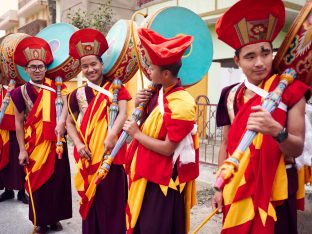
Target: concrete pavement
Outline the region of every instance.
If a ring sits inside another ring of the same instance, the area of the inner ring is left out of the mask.
[[[28,234],[32,233],[33,227],[32,223],[28,219],[28,206],[16,200],[16,197],[14,200],[6,201],[0,203],[0,234]],[[198,200],[199,204],[194,207],[191,212],[191,231],[193,231],[208,215],[211,211],[210,200],[212,193],[212,186],[215,180],[215,167],[204,165],[200,165],[200,174],[197,180]],[[72,185],[73,205],[73,218],[61,222],[64,229],[60,232],[55,232],[49,231],[49,233],[68,234],[76,234],[81,233],[81,218],[78,211],[79,207],[79,197],[74,187]],[[308,187],[308,193],[306,199],[306,212],[299,212],[298,218],[299,222],[298,226],[299,234],[305,234],[312,233],[312,227],[311,223],[312,213],[312,194],[311,187]],[[222,216],[220,215],[216,215],[197,233],[202,234],[215,234],[220,233],[221,228]],[[72,180],[76,171],[72,156],[70,156],[71,170]],[[17,195],[17,190],[15,195]]]
[[[0,203],[0,234],[32,234],[33,226],[31,222],[28,218],[28,206],[15,199],[7,201]],[[73,212],[73,218],[67,220],[61,221],[63,226],[63,230],[59,232],[55,232],[49,231],[49,233],[68,234],[76,234],[81,233],[81,219],[80,215],[78,211],[79,207],[79,198],[77,193],[72,182],[72,190]],[[75,168],[74,161],[72,156],[70,156],[71,175],[72,179],[74,178]],[[17,191],[15,191],[15,198],[17,195]]]
[[[28,206],[16,200],[17,199],[6,201],[0,203],[0,234],[29,234],[33,231],[33,226],[28,217]],[[79,198],[77,193],[72,182],[73,210],[73,218],[67,220],[61,221],[63,227],[63,231],[59,232],[55,232],[49,231],[49,233],[68,234],[74,234],[81,233],[81,218],[79,212]],[[198,179],[197,190],[205,190],[209,189],[214,181],[213,167],[205,165],[200,165],[200,175]],[[191,230],[194,230],[197,225],[211,212],[210,204],[203,204],[195,207],[192,211]],[[219,218],[213,220],[214,225],[209,224],[208,226],[210,231],[209,233],[217,233],[220,231],[212,232],[212,228],[218,230],[220,229],[220,223]],[[73,157],[70,156],[71,171],[72,181],[76,170],[74,163]],[[15,196],[17,196],[17,191],[15,191]],[[73,148],[69,147],[69,151]],[[203,230],[207,230],[204,227]]]

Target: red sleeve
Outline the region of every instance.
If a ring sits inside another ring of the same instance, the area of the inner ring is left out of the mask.
[[[304,96],[307,98],[309,98],[310,93],[309,88],[309,86],[308,86],[302,82],[297,80],[295,80],[292,84],[287,87],[284,92],[282,98],[283,103],[285,103],[288,107],[288,109],[290,109]]]
[[[122,100],[126,100],[128,101],[132,99],[131,96],[128,91],[123,84],[120,90],[119,89],[118,97],[118,101]]]
[[[190,133],[194,127],[194,123],[196,116],[196,108],[194,100],[190,95],[190,94],[182,90],[177,90],[169,94],[164,97],[164,114],[163,119],[166,130],[167,128],[167,133],[169,140],[173,142],[178,143],[184,139],[186,135]]]
[[[182,120],[176,119],[172,119],[170,113],[165,113],[164,116],[164,123],[167,130],[168,137],[170,141],[177,143],[178,143],[183,140],[184,137],[191,132],[194,126],[194,121]]]

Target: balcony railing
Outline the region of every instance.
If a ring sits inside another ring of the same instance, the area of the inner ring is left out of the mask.
[[[4,19],[8,18],[16,20],[18,19],[17,16],[17,11],[15,10],[9,10],[6,12],[1,16],[0,15],[0,20],[4,20]]]
[[[32,1],[33,0],[21,0],[23,1],[19,1],[18,4],[18,9],[20,9],[28,3]]]
[[[144,4],[154,1],[155,0],[137,0],[137,4],[139,7],[143,5]]]
[[[47,26],[47,21],[45,20],[37,19],[23,26],[18,29],[18,32],[23,33],[25,33],[33,36],[37,34],[40,31]]]

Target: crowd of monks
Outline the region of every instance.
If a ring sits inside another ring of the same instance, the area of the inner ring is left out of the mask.
[[[72,218],[72,201],[71,180],[66,136],[70,137],[74,145],[73,156],[76,163],[77,173],[73,179],[76,190],[80,197],[80,212],[82,219],[82,229],[76,231],[86,234],[117,234],[126,233],[158,234],[167,233],[180,234],[190,232],[190,210],[196,203],[196,186],[195,181],[199,174],[199,143],[196,125],[196,106],[193,97],[184,89],[178,76],[179,70],[183,65],[182,56],[196,38],[184,34],[169,39],[147,28],[138,28],[138,35],[150,64],[148,73],[153,85],[136,93],[134,106],[140,113],[140,122],[127,117],[127,103],[131,97],[125,86],[102,75],[105,66],[101,57],[109,47],[104,34],[94,29],[87,28],[76,31],[71,37],[69,43],[69,56],[79,60],[82,73],[88,82],[69,93],[66,86],[46,76],[47,68],[54,58],[49,44],[43,39],[36,37],[28,37],[21,40],[14,51],[14,63],[24,68],[31,81],[16,88],[1,86],[1,101],[10,98],[0,125],[0,189],[5,189],[0,196],[0,202],[15,198],[14,190],[18,190],[17,200],[29,205],[29,219],[34,225],[34,233],[46,233],[50,230],[59,231],[64,229],[60,221]],[[274,74],[272,67],[273,59],[272,42],[285,24],[285,8],[282,0],[241,0],[224,13],[216,25],[217,37],[235,50],[234,60],[246,77],[244,82],[226,87],[222,91],[217,111],[217,125],[223,127],[223,138],[220,149],[218,177],[222,182],[216,186],[211,206],[223,215],[222,233],[275,233],[292,234],[297,233],[297,209],[303,209],[304,193],[304,176],[309,170],[298,170],[294,159],[303,152],[305,126],[304,121],[305,104],[310,95],[309,86],[299,81],[291,81],[296,71],[290,70],[283,74]],[[279,94],[280,102],[272,112],[262,103],[266,97],[263,92],[270,93],[280,86],[280,79],[288,80],[287,87]],[[239,152],[239,157],[234,157],[246,130],[258,133],[244,152]],[[123,134],[129,135],[132,140],[128,145],[124,138]],[[229,171],[234,172],[233,176],[227,176]],[[117,146],[119,151],[113,156]]]

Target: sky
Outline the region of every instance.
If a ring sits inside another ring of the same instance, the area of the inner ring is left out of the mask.
[[[8,10],[15,9],[15,11],[18,7],[18,0],[0,0],[0,16],[1,16],[7,12]],[[0,30],[0,38],[3,34],[4,36],[4,31]]]

